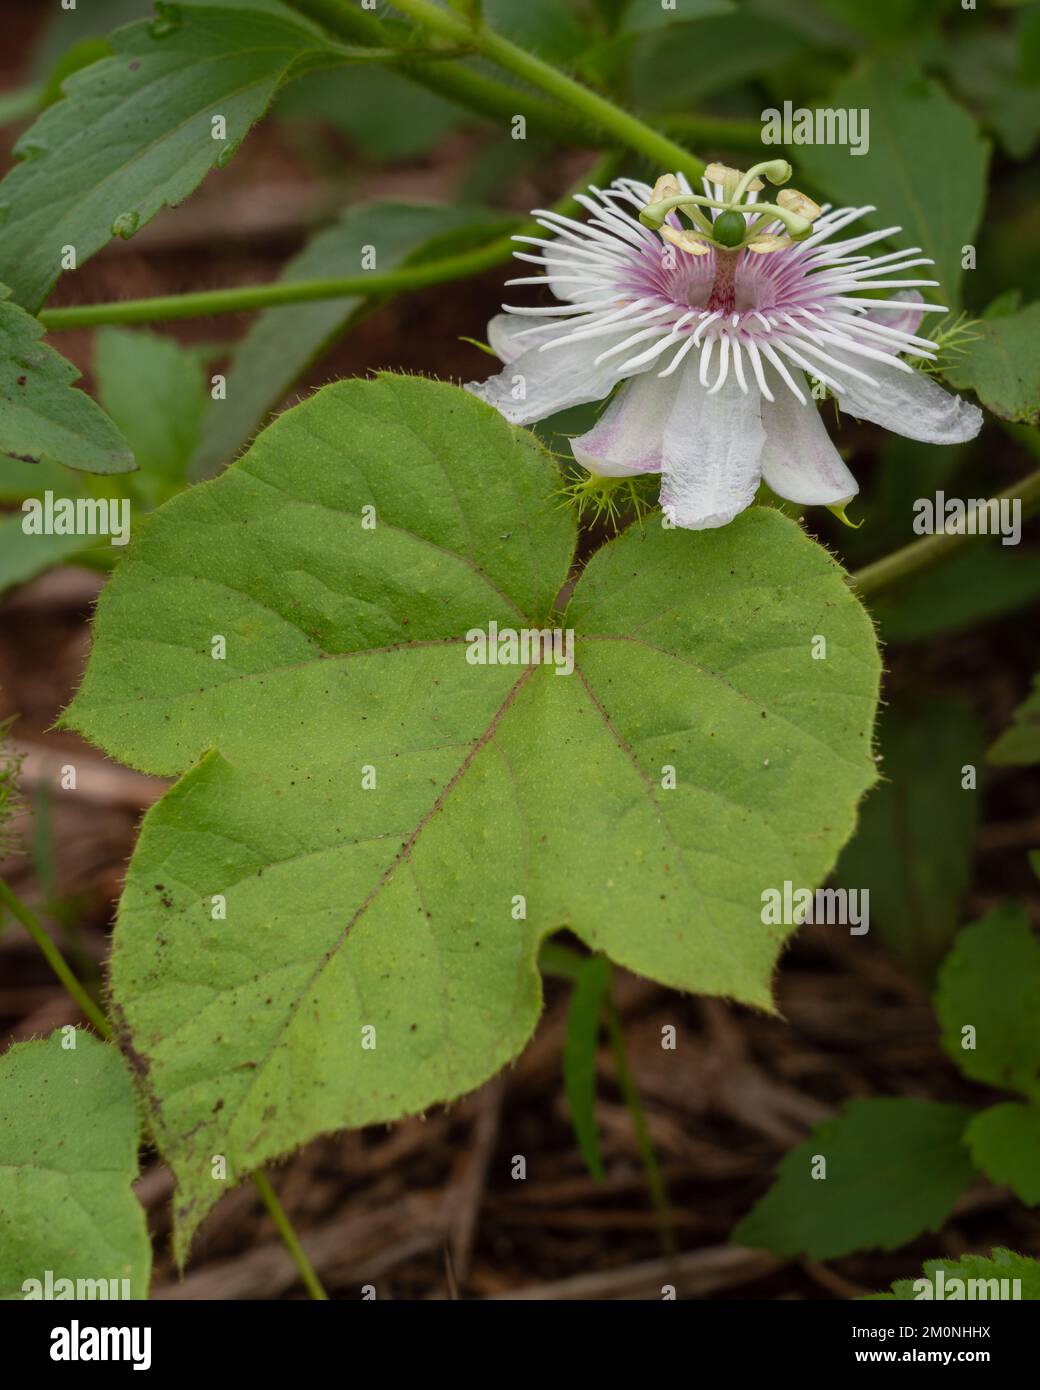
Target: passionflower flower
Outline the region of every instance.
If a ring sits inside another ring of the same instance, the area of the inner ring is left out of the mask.
[[[661,508],[674,525],[697,530],[724,525],[752,502],[762,479],[778,495],[795,503],[827,505],[841,512],[859,488],[828,435],[815,401],[830,393],[841,411],[919,441],[947,445],[972,438],[981,428],[982,414],[905,360],[935,361],[936,343],[915,334],[923,314],[946,310],[924,302],[917,291],[937,281],[905,277],[904,273],[933,263],[916,248],[874,256],[863,251],[900,231],[896,226],[844,237],[839,235],[874,207],[824,208],[791,188],[781,188],[774,202],[760,200],[765,178],[777,186],[789,183],[791,165],[774,159],[745,172],[711,164],[698,194],[682,175],[663,175],[654,187],[627,178],[577,197],[590,216],[584,223],[550,210],[532,214],[551,237],[518,236],[518,259],[536,264],[542,273],[508,281],[512,285],[546,284],[561,303],[546,307],[509,306],[488,325],[489,344],[506,367],[500,374],[467,387],[516,424],[531,424],[568,407],[611,398],[592,430],[571,440],[574,457],[595,482],[659,472]]]

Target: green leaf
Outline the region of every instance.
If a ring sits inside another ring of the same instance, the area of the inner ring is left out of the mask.
[[[970,1253],[957,1260],[940,1259],[925,1261],[922,1278],[898,1280],[893,1283],[891,1292],[871,1295],[863,1301],[891,1300],[914,1301],[937,1296],[939,1270],[943,1275],[943,1292],[945,1300],[966,1298],[993,1300],[1007,1297],[1033,1301],[1040,1300],[1040,1261],[997,1247],[989,1257]],[[968,1294],[968,1281],[986,1281],[985,1292],[979,1284]],[[958,1289],[951,1280],[961,1280],[965,1287]],[[1010,1281],[1005,1290],[999,1282],[1004,1280]],[[991,1284],[992,1279],[998,1281],[996,1288]],[[1021,1286],[1015,1291],[1016,1279]]]
[[[587,34],[580,44],[579,67],[590,79],[609,88],[625,81],[625,69],[635,52],[642,55],[639,67],[654,66],[657,41],[666,29],[670,38],[682,44],[688,42],[697,32],[692,27],[693,22],[731,15],[737,9],[732,0],[676,0],[673,8],[665,8],[656,0],[635,0],[624,7],[617,27],[612,27],[609,37],[601,37],[590,46]]]
[[[228,159],[288,76],[322,55],[323,41],[316,29],[269,12],[225,6],[200,8],[170,5],[160,17],[119,30],[111,37],[112,57],[73,74],[65,83],[65,98],[47,110],[19,140],[14,151],[21,161],[0,183],[0,277],[27,308],[37,309],[59,276],[64,246],[73,246],[79,266],[117,234],[129,236],[165,206],[181,202],[196,188],[209,170]],[[212,117],[224,117],[227,139],[214,139]]]
[[[83,392],[71,388],[80,375],[73,365],[40,340],[44,331],[36,319],[5,298],[6,292],[0,285],[0,453],[9,453],[24,462],[58,463],[93,473],[121,473],[135,468],[134,457],[125,439],[96,403]]]
[[[42,30],[31,63],[34,76],[48,78],[56,66],[73,49],[88,41],[103,39],[113,30],[137,20],[148,18],[154,14],[151,0],[91,0],[70,10],[55,6]]]
[[[593,956],[582,962],[575,979],[567,1016],[567,1027],[563,1055],[563,1075],[573,1126],[586,1166],[596,1182],[603,1182],[605,1175],[602,1160],[595,1112],[596,1090],[596,1060],[600,1031],[601,1012],[610,988],[611,970],[609,962],[603,956]]]
[[[920,38],[922,31],[936,22],[947,6],[947,0],[871,0],[866,6],[862,0],[819,0],[820,6],[837,19],[847,24],[875,43],[892,43],[909,37]]]
[[[945,372],[948,382],[959,390],[973,389],[983,405],[1001,418],[1025,424],[1040,424],[1040,301],[1018,312],[982,320],[976,328],[977,338],[965,344],[965,353]]]
[[[1012,726],[1003,733],[989,749],[987,759],[991,764],[999,766],[1032,765],[1040,762],[1040,674],[1034,676],[1033,689],[1023,703],[1016,709]]]
[[[945,41],[940,51],[942,61],[956,90],[997,135],[1003,147],[1013,159],[1024,160],[1032,153],[1040,139],[1040,103],[1036,89],[1023,82],[1017,71],[1018,46],[1012,34],[992,31],[980,33],[976,31],[963,35],[958,42]]]
[[[56,565],[75,562],[90,563],[94,568],[104,564],[106,558],[102,546],[108,551],[110,544],[108,539],[80,535],[26,534],[21,527],[25,516],[20,512],[14,515],[0,517],[0,594],[13,586],[28,582]],[[74,492],[62,495],[76,496]]]
[[[858,206],[873,204],[877,208],[855,225],[863,230],[899,225],[903,230],[891,240],[894,247],[920,246],[936,265],[908,271],[906,277],[937,278],[941,287],[925,292],[929,301],[957,309],[959,301],[962,247],[974,242],[984,205],[989,146],[979,135],[974,121],[941,87],[905,63],[879,60],[854,72],[834,89],[828,99],[829,108],[869,111],[869,151],[857,156],[849,145],[821,144],[799,146],[791,152],[797,179],[802,169],[833,201]]]
[[[973,714],[957,702],[932,699],[923,705],[908,704],[886,712],[880,724],[883,781],[864,802],[856,835],[843,852],[835,877],[838,883],[870,891],[870,922],[887,948],[920,980],[930,982],[959,926],[961,901],[970,881],[971,859],[978,816],[978,791],[962,788],[962,770],[967,764],[979,768],[983,755],[982,733]]]
[[[282,402],[296,380],[367,302],[358,296],[273,308],[257,316],[235,348],[226,376],[226,399],[212,401],[204,423],[202,437],[192,465],[193,477],[210,476],[235,457],[268,413]],[[284,267],[280,279],[287,281],[333,278],[357,274],[363,266],[363,247],[377,247],[379,272],[387,271],[417,258],[435,238],[447,232],[487,225],[490,214],[486,210],[430,204],[386,203],[348,209],[338,222],[318,233],[310,243]]]
[[[1016,904],[997,908],[975,924],[963,928],[940,973],[935,1000],[945,1050],[967,1077],[1035,1097],[1040,1095],[1040,1038],[1036,1022],[1040,1014],[1040,947],[1023,908]]]
[[[629,533],[591,558],[561,623],[574,631],[575,668],[470,663],[472,629],[546,626],[570,564],[575,526],[550,495],[558,476],[541,446],[473,397],[443,383],[387,376],[338,382],[277,419],[227,472],[164,505],[138,534],[101,601],[89,673],[65,721],[133,766],[186,775],[146,817],[120,909],[111,976],[122,1029],[147,1066],[152,1126],[179,1180],[178,1251],[218,1194],[209,1156],[225,1153],[232,1178],[322,1131],[390,1119],[470,1090],[516,1056],[539,1013],[538,941],[565,924],[592,949],[661,982],[768,1006],[775,955],[791,929],[762,923],[762,889],[788,879],[814,886],[827,874],[874,772],[868,749],[880,670],[871,625],[836,564],[793,523],[764,508],[702,535],[650,527]],[[813,635],[826,633],[828,659],[812,660]],[[378,1048],[362,1050],[364,1026],[377,1025]],[[227,638],[226,660],[211,658],[213,635]],[[226,900],[226,919],[213,917],[215,894]]]
[[[138,1172],[139,1123],[132,1081],[117,1049],[77,1030],[73,1049],[62,1047],[63,1030],[46,1039],[13,1045],[0,1059],[0,1299],[25,1298],[24,1280],[44,1281],[48,1270],[54,1279],[129,1280],[133,1298],[147,1297],[151,1253],[144,1213],[130,1188]]]
[[[684,110],[711,93],[731,88],[760,72],[775,69],[804,53],[808,45],[805,37],[788,24],[769,15],[737,13],[706,18],[695,23],[679,25],[637,37],[632,56],[632,94],[634,105],[650,110]]]
[[[132,480],[136,499],[151,508],[187,484],[187,466],[198,442],[202,419],[209,401],[199,357],[170,338],[151,333],[108,327],[99,332],[95,341],[94,368],[100,400],[132,445],[140,470]]]
[[[90,476],[54,463],[35,463],[7,456],[0,456],[0,502],[7,503],[20,502],[29,496],[40,496],[48,488],[60,495],[74,497],[87,494],[87,481]]]
[[[583,23],[565,0],[484,0],[484,16],[489,28],[555,65],[569,65],[582,50],[588,46],[589,34],[587,25]]]
[[[804,1255],[817,1260],[836,1258],[859,1250],[892,1250],[910,1242],[925,1230],[938,1230],[972,1177],[972,1168],[961,1138],[972,1111],[961,1106],[918,1100],[885,1098],[853,1100],[836,1118],[814,1128],[808,1140],[786,1155],[779,1165],[775,1184],[733,1231],[734,1243],[769,1249],[781,1257]],[[826,1159],[826,1177],[816,1179],[812,1175],[819,1158]]]
[[[622,34],[642,34],[670,28],[677,24],[692,22],[734,13],[737,7],[733,0],[675,0],[672,6],[667,8],[658,0],[633,0],[627,6],[621,19],[620,30]]]
[[[976,1165],[995,1183],[1008,1185],[1019,1199],[1029,1205],[1040,1205],[1040,1111],[1035,1107],[1009,1102],[984,1110],[973,1119],[966,1132],[966,1139]]]

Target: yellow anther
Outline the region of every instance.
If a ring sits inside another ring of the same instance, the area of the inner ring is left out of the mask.
[[[678,196],[683,192],[676,176],[670,173],[665,173],[658,178],[654,186],[649,202],[651,204],[655,204],[667,198]]]
[[[722,185],[727,201],[744,176],[743,171],[735,169],[720,163],[713,163],[708,165],[705,171],[705,176],[709,181]],[[748,185],[748,190],[761,191],[765,186],[762,180],[756,177]]]
[[[764,234],[757,237],[747,245],[747,250],[761,254],[775,252],[789,247],[793,244],[790,238],[786,236],[769,234]]]
[[[685,229],[677,230],[666,224],[660,228],[660,235],[668,242],[685,252],[696,255],[708,255],[709,248],[697,233]]]
[[[821,214],[822,210],[820,206],[807,196],[793,189],[786,188],[777,193],[776,204],[812,222]]]

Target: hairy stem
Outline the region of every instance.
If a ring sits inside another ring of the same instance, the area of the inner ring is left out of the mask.
[[[968,531],[969,512],[963,531],[945,532],[923,537],[865,567],[851,577],[860,596],[867,597],[899,584],[949,558],[970,540],[979,539]],[[1040,508],[1040,469],[995,496],[997,501],[1021,499],[1023,521]],[[1039,452],[1030,441],[1027,447]]]
[[[0,877],[0,899],[25,928],[70,996],[102,1037],[111,1042],[114,1037],[112,1028],[102,1009],[90,996],[71,970],[34,913]],[[313,1299],[327,1299],[327,1295],[301,1246],[297,1235],[263,1171],[258,1169],[249,1174],[271,1215],[282,1239],[297,1266],[302,1281]]]
[[[381,297],[468,277],[508,261],[515,248],[510,234],[466,252],[382,273],[372,272],[332,279],[288,282],[284,281],[262,285],[43,310],[37,317],[48,331],[193,318],[344,297]],[[582,182],[604,183],[610,181],[618,165],[617,154],[604,156]],[[570,193],[553,207],[566,215],[581,211]],[[536,223],[518,225],[517,234],[545,234]]]

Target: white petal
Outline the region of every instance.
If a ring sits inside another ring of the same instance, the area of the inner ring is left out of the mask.
[[[621,358],[615,357],[597,365],[595,358],[615,341],[621,343],[631,331],[625,326],[614,337],[606,336],[592,340],[575,342],[552,352],[540,352],[538,346],[530,347],[509,361],[504,371],[481,382],[467,382],[465,389],[487,402],[513,424],[524,425],[543,420],[564,409],[606,398],[620,378]],[[540,334],[532,338],[535,343],[545,341]]]
[[[891,301],[905,302],[908,308],[902,313],[872,309],[867,310],[865,317],[888,328],[912,335],[917,335],[921,321],[924,315],[924,310],[915,306],[924,304],[923,298],[918,290],[901,290],[890,296]]]
[[[972,404],[945,390],[929,377],[917,371],[908,372],[893,365],[871,363],[870,371],[876,382],[872,385],[850,377],[839,399],[839,408],[845,413],[859,419],[870,421],[905,437],[933,444],[953,444],[972,439],[978,434],[983,422],[982,412]],[[844,362],[844,355],[836,349],[831,355],[836,362]]]
[[[732,377],[713,395],[699,383],[696,362],[669,377],[643,376],[626,384],[591,431],[571,441],[575,458],[585,467],[601,475],[619,476],[648,472],[662,473],[661,500],[677,526],[700,530],[723,525],[752,502],[759,482],[759,457],[765,436],[760,419],[760,395],[754,388],[744,393]]]
[[[663,446],[665,425],[673,409],[680,389],[685,379],[681,373],[663,379],[656,375],[642,375],[624,385],[590,431],[571,440],[574,458],[584,467],[601,476],[625,476],[649,472],[661,472],[664,465]]]
[[[487,340],[494,353],[503,363],[510,364],[530,348],[537,346],[559,330],[558,324],[547,325],[540,331],[531,331],[534,327],[529,319],[509,313],[500,313],[490,320],[487,327]]]
[[[778,496],[799,504],[830,505],[847,500],[858,492],[858,484],[839,456],[828,434],[815,402],[810,398],[806,405],[801,405],[789,391],[778,392],[774,403],[762,402],[762,419],[766,434],[766,442],[761,455],[761,469],[764,480]]]
[[[761,395],[753,389],[744,393],[732,374],[718,392],[710,395],[697,381],[696,368],[692,365],[677,374],[683,383],[664,430],[664,464],[660,498],[662,507],[678,526],[695,530],[719,527],[727,523],[753,502],[760,477],[760,458],[766,435],[761,422]]]

